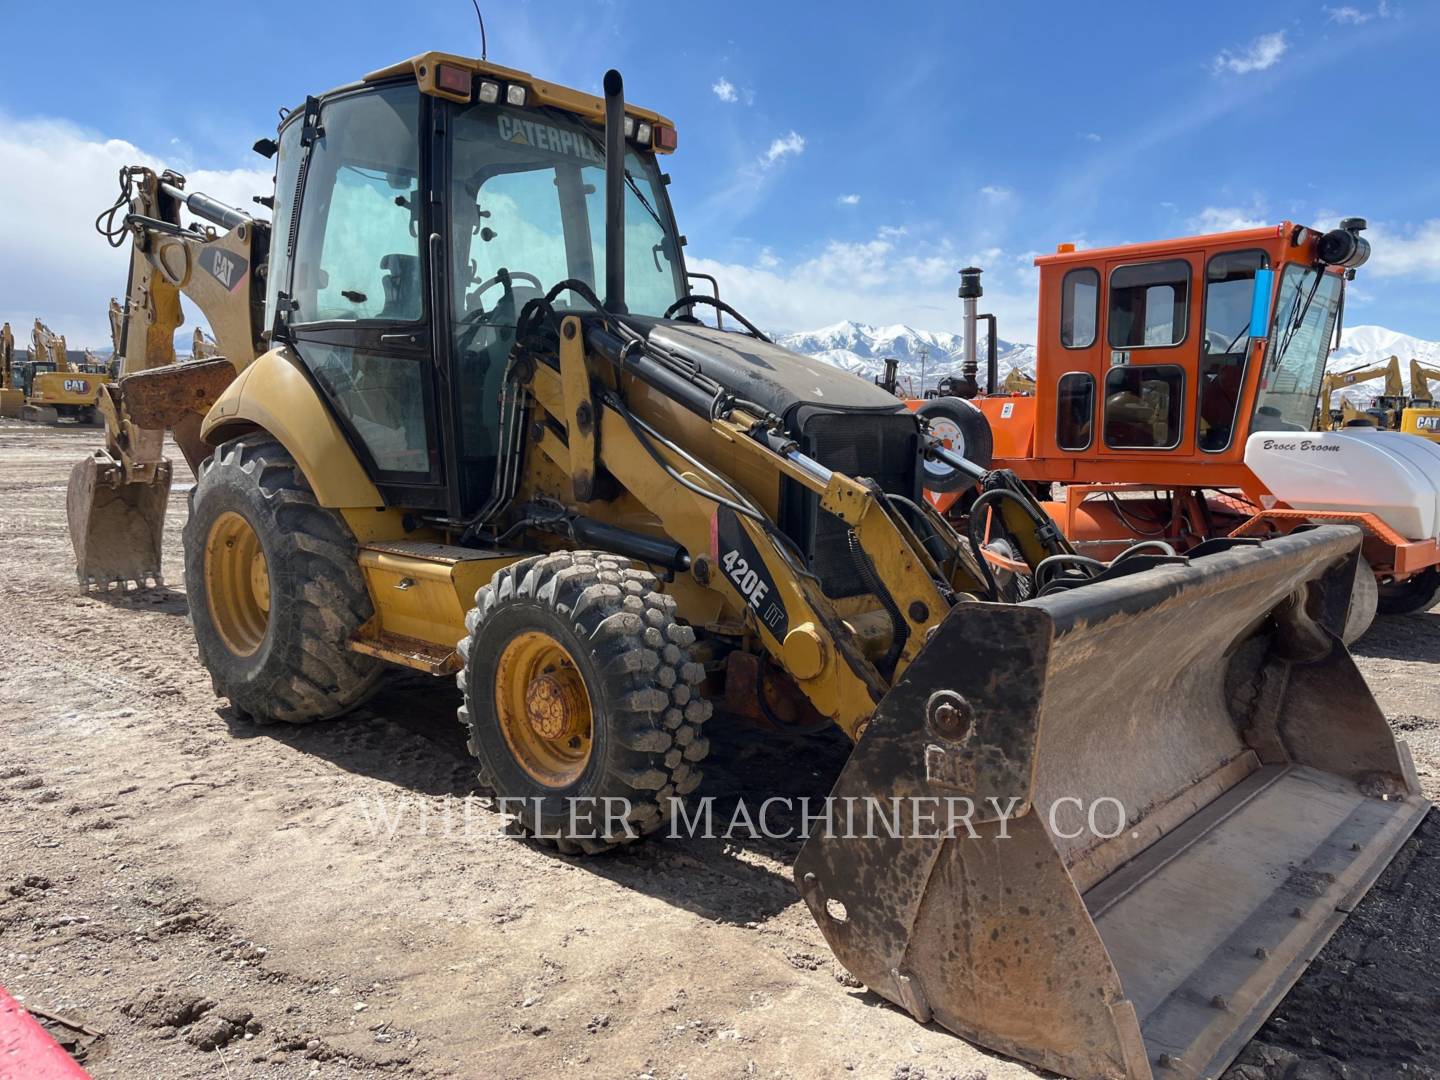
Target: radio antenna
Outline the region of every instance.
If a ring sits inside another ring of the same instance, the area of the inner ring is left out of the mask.
[[[488,60],[487,54],[488,50],[485,26],[479,4],[477,0],[472,0],[472,4],[474,8],[479,24],[482,42],[481,61]]]

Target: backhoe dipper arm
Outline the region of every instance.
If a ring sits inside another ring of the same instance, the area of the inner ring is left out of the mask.
[[[263,288],[257,286],[257,267],[263,268],[268,242],[268,225],[202,194],[184,192],[184,177],[172,172],[157,173],[140,165],[121,169],[121,198],[97,220],[97,228],[116,248],[130,240],[131,260],[127,290],[116,334],[122,383],[105,388],[100,406],[106,420],[108,453],[124,468],[127,480],[148,478],[160,460],[164,429],[176,429],[176,439],[193,468],[205,451],[198,437],[198,418],[236,374],[254,360],[261,348]],[[175,366],[174,334],[183,321],[180,299],[182,293],[198,306],[213,331],[222,359]],[[181,206],[212,225],[181,225]]]

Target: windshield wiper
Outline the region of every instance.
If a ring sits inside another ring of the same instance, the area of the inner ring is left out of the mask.
[[[628,169],[624,169],[623,173],[626,184],[649,215],[660,228],[665,235],[669,235],[664,222],[643,194]],[[602,140],[589,131],[582,129],[582,134],[597,148],[603,160],[605,154],[605,147]]]
[[[1314,280],[1302,307],[1300,303],[1300,292],[1298,286],[1292,308],[1297,308],[1288,323],[1284,337],[1277,355],[1277,362],[1284,356],[1295,335],[1303,324],[1305,318],[1309,311],[1321,281],[1324,271],[1316,271]]]

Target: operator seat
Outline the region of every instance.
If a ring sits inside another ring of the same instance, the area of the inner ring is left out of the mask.
[[[381,282],[386,299],[379,318],[408,319],[418,318],[422,310],[420,299],[420,264],[418,256],[406,254],[392,253],[381,257],[380,268],[386,273]]]

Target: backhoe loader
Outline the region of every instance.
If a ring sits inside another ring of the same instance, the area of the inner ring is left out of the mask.
[[[131,168],[105,231],[133,245],[121,384],[106,393],[107,450],[77,467],[70,508],[82,579],[93,578],[96,506],[145,522],[133,532],[157,544],[164,491],[157,420],[189,427],[181,446],[198,471],[183,537],[186,583],[195,638],[217,693],[257,721],[310,722],[344,714],[372,693],[386,663],[458,678],[462,721],[484,790],[506,801],[523,831],[566,854],[599,853],[666,826],[700,784],[712,707],[778,724],[828,720],[856,741],[833,796],[975,809],[941,828],[813,829],[793,868],[800,893],[840,961],[877,994],[980,1044],[1075,1078],[1212,1077],[1238,1051],[1427,811],[1411,765],[1338,638],[1356,571],[1357,531],[1324,527],[1265,542],[1222,540],[1179,557],[1134,550],[1096,576],[1067,574],[1076,557],[1020,483],[947,450],[900,401],[865,379],[780,348],[718,296],[692,294],[660,161],[679,141],[670,119],[626,103],[619,73],[605,74],[603,99],[477,59],[427,52],[297,106],[258,150],[278,154],[271,224],[185,191],[183,177]],[[1074,588],[1006,604],[977,553],[922,501],[921,462],[934,457],[970,475],[1037,565],[1047,559]],[[202,307],[224,359],[174,365],[172,339],[181,290]],[[702,308],[724,311],[727,331],[698,319]],[[211,224],[181,226],[182,203]],[[150,546],[122,572],[154,565]]]

